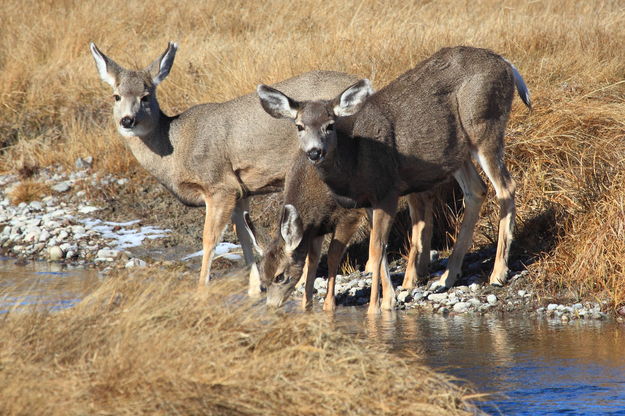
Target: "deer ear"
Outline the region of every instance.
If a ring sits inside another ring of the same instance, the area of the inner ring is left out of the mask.
[[[368,96],[373,94],[371,83],[368,79],[362,79],[351,86],[341,93],[335,101],[335,104],[333,110],[336,116],[343,117],[352,115],[359,111],[362,106],[365,102]]]
[[[281,235],[285,242],[285,250],[291,254],[298,247],[302,240],[303,236],[303,225],[295,207],[292,205],[286,204],[283,209],[281,223],[280,227]]]
[[[256,234],[253,224],[249,215],[248,211],[243,212],[243,218],[245,226],[245,229],[249,236],[252,243],[253,247],[257,254],[261,257],[264,255],[264,251],[262,247],[257,243]]]
[[[173,42],[169,42],[168,46],[165,52],[157,59],[150,64],[146,70],[150,75],[152,77],[152,81],[155,86],[162,82],[168,75],[173,65],[174,60],[178,45]]]
[[[92,41],[89,46],[92,54],[95,61],[98,72],[101,79],[112,87],[114,88],[119,74],[123,70],[120,66],[101,52]]]
[[[257,93],[260,99],[261,104],[264,110],[270,115],[275,118],[287,118],[293,120],[296,118],[299,105],[296,101],[290,98],[278,90],[262,84],[257,87]]]

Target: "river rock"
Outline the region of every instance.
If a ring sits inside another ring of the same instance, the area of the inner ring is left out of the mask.
[[[404,303],[410,300],[410,291],[406,290],[402,290],[397,296],[397,300],[400,302]]]
[[[495,294],[489,294],[486,299],[487,301],[490,305],[494,305],[496,304],[498,300]]]
[[[89,157],[83,158],[80,157],[76,159],[75,164],[76,168],[80,170],[82,170],[89,169],[92,165],[93,161],[93,157],[91,156],[87,156]]]
[[[441,302],[448,299],[448,295],[445,291],[444,293],[433,293],[428,296],[428,300],[435,302]]]
[[[48,254],[51,261],[57,261],[62,259],[64,255],[64,254],[61,248],[57,246],[53,246],[48,249]]]
[[[468,311],[470,304],[466,302],[457,302],[453,307],[454,312],[460,313],[464,313]]]
[[[56,184],[50,188],[56,192],[63,193],[68,191],[71,189],[71,185],[68,181],[64,181]]]
[[[122,254],[119,250],[104,248],[98,251],[96,255],[96,261],[112,261],[117,258]]]
[[[327,288],[327,280],[323,278],[316,278],[314,282],[314,289],[318,291],[319,290],[323,288]]]

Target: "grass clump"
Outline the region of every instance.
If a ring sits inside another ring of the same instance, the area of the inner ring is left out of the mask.
[[[474,410],[464,399],[466,392],[415,361],[404,360],[382,349],[348,337],[335,330],[328,317],[308,314],[280,316],[246,300],[243,285],[229,281],[213,283],[209,288],[198,291],[193,279],[180,280],[172,273],[152,269],[131,275],[124,273],[108,279],[94,288],[94,292],[74,308],[57,313],[37,312],[30,313],[14,312],[0,317],[0,413],[6,415],[31,414],[65,415],[84,414],[103,414],[308,415],[367,415],[470,414]]]

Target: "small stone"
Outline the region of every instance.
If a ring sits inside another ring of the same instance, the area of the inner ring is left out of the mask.
[[[56,238],[57,238],[57,241],[62,241],[66,239],[69,235],[69,233],[67,231],[63,230],[61,231],[60,231]]]
[[[564,322],[568,322],[570,319],[569,315],[565,314],[563,314],[560,319]]]
[[[468,309],[470,305],[469,303],[465,302],[457,302],[453,307],[454,312],[461,313],[465,313]]]
[[[327,287],[327,280],[323,278],[316,278],[314,282],[314,289],[318,291],[323,288],[326,289]]]
[[[498,301],[496,295],[492,294],[489,294],[486,299],[489,305],[495,305],[497,302]]]
[[[519,290],[517,293],[519,297],[523,297],[525,296],[527,292],[524,290]]]
[[[83,214],[87,214],[100,210],[100,208],[99,207],[89,206],[82,206],[78,208],[78,212]]]
[[[450,311],[449,310],[448,308],[443,306],[437,310],[437,312],[443,315],[448,315]]]
[[[617,311],[617,315],[618,314],[622,316],[625,316],[625,306],[620,307]]]
[[[575,312],[576,311],[583,309],[583,305],[581,303],[577,303],[572,306],[572,308]]]
[[[424,298],[424,292],[420,289],[417,288],[413,290],[411,294],[411,297],[416,301],[420,300]]]
[[[76,168],[82,170],[87,169],[91,167],[93,162],[93,157],[91,156],[87,156],[89,157],[83,158],[80,157],[76,159],[75,164]]]
[[[428,300],[435,302],[440,302],[447,299],[448,298],[448,294],[444,292],[445,293],[433,293],[428,296]]]
[[[63,193],[69,191],[71,188],[71,186],[69,182],[65,181],[64,182],[60,182],[50,188],[56,192]]]
[[[49,231],[44,229],[45,230],[42,230],[39,236],[39,242],[45,242],[50,238],[50,234]]]
[[[31,201],[29,205],[30,209],[34,211],[41,211],[43,208],[43,204],[39,201]]]
[[[103,248],[98,251],[96,255],[96,258],[105,259],[114,259],[120,256],[121,252],[118,250]]]
[[[479,299],[475,298],[472,298],[468,300],[468,303],[472,306],[477,308],[478,307],[481,305],[481,301]]]
[[[64,254],[61,248],[57,246],[53,246],[48,249],[48,254],[51,261],[57,261],[62,259],[64,255]]]
[[[406,290],[402,290],[397,296],[397,300],[400,302],[404,303],[408,301],[409,301],[410,295],[410,291]]]
[[[558,307],[558,305],[552,303],[547,306],[547,311],[553,311],[557,309]]]
[[[470,291],[475,293],[475,292],[479,291],[480,287],[480,285],[479,284],[474,282],[469,285],[469,289]]]

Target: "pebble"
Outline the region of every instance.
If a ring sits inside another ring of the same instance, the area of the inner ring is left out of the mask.
[[[410,297],[410,291],[406,290],[402,290],[397,296],[397,300],[400,302],[405,303]]]
[[[498,300],[495,294],[489,294],[486,299],[489,305],[494,305],[496,304]]]
[[[65,181],[64,182],[60,182],[52,186],[51,189],[55,191],[56,192],[63,193],[69,191],[71,188],[71,186],[69,182]]]
[[[466,302],[457,302],[453,307],[454,312],[460,313],[464,313],[467,312],[470,306],[470,304]]]
[[[434,302],[440,302],[447,299],[448,298],[448,294],[445,292],[443,293],[433,293],[428,296],[427,299]]]
[[[64,256],[64,254],[61,248],[57,246],[53,246],[48,249],[48,251],[49,259],[52,261],[56,261],[61,260]]]

